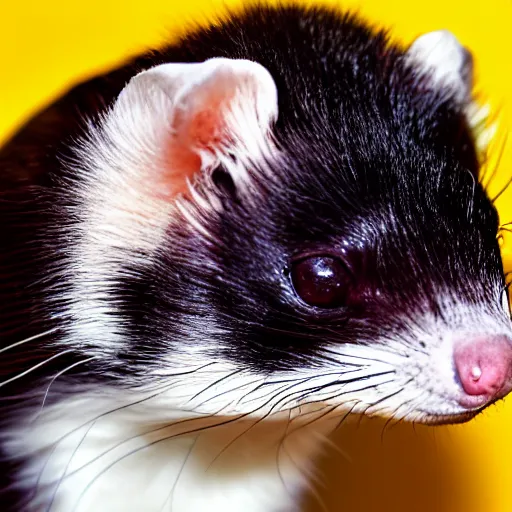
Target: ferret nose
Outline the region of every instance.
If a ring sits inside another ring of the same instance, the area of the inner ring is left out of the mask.
[[[461,404],[470,407],[476,405],[483,405],[494,400],[506,396],[512,389],[512,340],[506,336],[484,336],[462,342],[455,347],[454,354],[454,362],[456,371],[462,387],[465,393],[473,397],[481,397],[478,404],[473,400],[461,400]]]

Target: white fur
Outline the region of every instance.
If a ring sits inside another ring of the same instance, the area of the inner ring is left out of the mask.
[[[502,305],[503,309],[507,316],[511,317],[511,307],[508,292],[506,289],[502,291]]]
[[[469,56],[468,50],[461,45],[454,34],[447,30],[438,30],[421,35],[412,43],[407,52],[408,59],[423,72],[429,74],[434,86],[449,91],[455,100],[462,106],[475,138],[476,147],[479,154],[485,154],[498,129],[498,121],[486,126],[490,113],[490,105],[480,105],[472,98],[473,78],[473,66]]]
[[[427,33],[417,38],[408,50],[408,57],[430,74],[432,79],[437,85],[451,88],[459,101],[467,101],[470,95],[472,87],[472,69],[467,69],[468,63],[466,57],[468,52],[460,44],[455,36],[447,29]]]

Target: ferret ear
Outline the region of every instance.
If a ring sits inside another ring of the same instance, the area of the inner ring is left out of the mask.
[[[407,56],[418,66],[431,76],[435,83],[442,87],[450,87],[456,100],[463,103],[470,101],[473,84],[473,60],[469,51],[463,47],[452,33],[446,30],[440,30],[424,34],[417,38],[408,49]]]
[[[120,133],[124,140],[124,147],[130,152],[132,164],[138,157],[140,172],[152,172],[144,178],[152,181],[159,193],[174,195],[184,191],[188,180],[199,171],[210,171],[224,161],[237,162],[256,158],[270,149],[269,133],[273,121],[277,116],[277,93],[275,83],[269,72],[261,65],[251,61],[216,58],[200,63],[174,63],[159,65],[142,72],[132,78],[118,97],[110,117],[118,138]],[[248,177],[244,165],[231,165],[228,170],[235,186],[241,186]]]

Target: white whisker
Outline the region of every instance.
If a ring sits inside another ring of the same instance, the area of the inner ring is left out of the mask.
[[[42,412],[51,386],[52,386],[56,379],[63,375],[63,374],[76,367],[82,364],[84,364],[92,360],[97,359],[96,355],[89,358],[75,363],[74,363],[66,368],[58,372],[52,379],[46,390],[45,394],[42,401],[41,407],[39,413]]]
[[[23,377],[29,374],[48,363],[53,360],[64,355],[69,353],[73,353],[75,351],[70,349],[71,350],[66,350],[54,355],[39,363],[33,366],[29,369],[7,380],[0,383],[0,388]]]
[[[0,348],[0,353],[6,352],[7,351],[18,346],[22,345],[26,343],[29,343],[43,337],[58,331],[60,329],[57,327],[30,337],[26,338],[23,340],[14,343],[8,346],[1,349]]]

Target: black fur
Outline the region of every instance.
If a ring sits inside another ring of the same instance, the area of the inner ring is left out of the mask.
[[[429,87],[429,79],[405,62],[403,49],[390,43],[387,36],[350,15],[342,15],[326,9],[257,8],[220,25],[194,32],[175,45],[137,58],[121,68],[80,85],[31,120],[0,152],[0,220],[5,234],[0,252],[0,348],[61,324],[57,291],[66,286],[57,273],[68,257],[59,232],[63,223],[58,205],[66,202],[75,179],[62,163],[73,159],[72,142],[84,132],[83,116],[94,119],[109,106],[132,75],[163,62],[193,62],[221,56],[256,60],[268,69],[278,86],[279,116],[274,132],[284,158],[270,163],[277,179],[273,185],[252,174],[253,184],[258,193],[257,210],[241,202],[229,181],[217,180],[224,196],[224,212],[206,220],[219,243],[213,246],[180,225],[180,218],[169,229],[169,241],[163,241],[158,260],[152,266],[126,263],[126,278],[111,298],[120,303],[119,317],[130,333],[116,360],[94,361],[69,373],[68,379],[122,379],[126,372],[143,377],[150,365],[159,365],[159,355],[208,337],[214,359],[219,353],[261,373],[305,365],[314,366],[324,346],[335,343],[370,343],[383,333],[403,328],[404,316],[413,318],[419,309],[444,314],[436,299],[441,288],[474,302],[496,301],[495,289],[504,282],[497,240],[498,216],[478,180],[478,163],[471,134],[461,108],[447,92]],[[294,293],[288,271],[292,258],[310,251],[342,254],[356,279],[346,307],[327,311],[306,306]],[[39,400],[53,374],[79,359],[79,346],[76,350],[41,368],[41,373],[0,388],[3,428],[16,428],[9,414],[25,400]],[[0,376],[4,381],[57,352],[52,344],[59,331],[0,355]],[[12,474],[0,467],[0,475],[9,480]],[[206,332],[214,324],[215,333]]]

